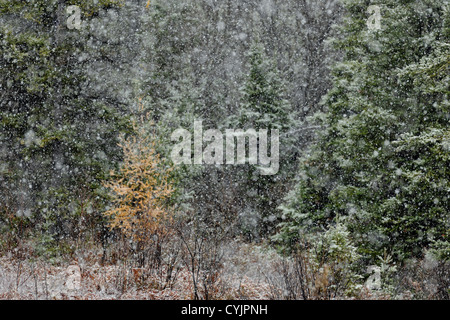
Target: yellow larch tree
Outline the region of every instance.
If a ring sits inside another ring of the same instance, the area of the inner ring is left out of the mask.
[[[145,131],[142,126],[137,129],[135,124],[136,135],[121,139],[120,145],[124,153],[124,160],[119,171],[110,173],[111,179],[103,184],[111,191],[113,207],[104,213],[110,220],[110,228],[120,228],[126,236],[130,237],[138,243],[147,243],[155,236],[159,236],[166,231],[164,225],[171,217],[170,209],[166,204],[174,191],[170,181],[171,168],[166,168],[159,155],[155,150],[155,139]]]

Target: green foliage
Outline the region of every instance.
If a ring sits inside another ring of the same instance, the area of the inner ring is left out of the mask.
[[[322,268],[330,268],[332,282],[329,289],[343,290],[344,294],[350,296],[357,294],[361,286],[361,277],[358,273],[358,264],[360,257],[355,246],[350,238],[350,234],[343,225],[337,224],[322,234],[316,239],[313,240],[312,248],[310,250],[313,254],[317,267]],[[340,285],[344,288],[339,288]]]
[[[31,223],[29,218],[23,215],[19,216],[14,213],[9,212],[4,208],[0,212],[0,253],[3,253],[9,250],[13,250],[17,248],[20,243],[22,238],[26,237],[26,231],[29,227]]]
[[[448,26],[449,16],[448,3],[430,0],[398,2],[389,0],[379,2],[382,13],[381,30],[369,30],[365,24],[367,1],[348,0],[344,2],[348,13],[339,39],[333,39],[334,44],[345,53],[344,60],[333,69],[333,86],[323,100],[329,112],[315,117],[323,128],[316,144],[302,156],[298,185],[291,193],[282,209],[286,219],[280,226],[282,232],[275,238],[288,244],[296,239],[300,233],[318,231],[331,224],[339,217],[347,227],[360,251],[368,259],[374,259],[386,249],[393,254],[393,259],[401,261],[411,256],[419,256],[435,241],[447,241],[449,234],[449,203],[448,193],[450,180],[448,142],[449,109],[448,94],[449,67]]]
[[[446,263],[450,260],[450,245],[449,241],[444,241],[440,240],[432,243],[431,248],[431,252],[437,260]]]
[[[355,263],[359,258],[356,247],[351,243],[350,234],[343,225],[339,224],[331,227],[314,243],[314,249],[317,261],[324,262],[329,262],[350,264]]]
[[[229,117],[229,128],[248,130],[246,129],[268,130],[269,136],[273,130],[278,130],[280,137],[279,163],[280,169],[275,175],[262,175],[257,165],[245,165],[235,170],[240,179],[240,187],[246,195],[245,206],[241,216],[243,230],[251,236],[264,236],[268,232],[272,232],[277,219],[276,212],[278,201],[284,195],[292,177],[292,170],[295,166],[294,155],[294,141],[290,131],[295,129],[295,122],[292,108],[289,102],[285,97],[286,84],[282,79],[274,61],[266,56],[264,49],[260,44],[254,43],[247,54],[248,62],[248,71],[246,75],[245,82],[241,89],[241,103],[238,113]]]
[[[83,10],[97,13],[107,8],[116,7],[117,1],[45,1],[36,0],[32,1],[0,1],[0,9],[3,15],[0,25],[0,45],[2,72],[0,76],[1,98],[0,138],[1,154],[0,186],[5,192],[0,195],[0,205],[11,211],[32,210],[33,222],[45,229],[48,224],[53,224],[51,231],[56,240],[70,232],[73,228],[66,225],[77,224],[68,205],[89,197],[100,199],[101,181],[109,170],[115,167],[121,158],[117,143],[117,131],[129,131],[128,119],[121,114],[121,102],[112,97],[104,97],[102,91],[91,88],[88,83],[95,80],[81,61],[83,55],[89,54],[93,59],[100,55],[98,51],[89,51],[87,37],[90,31],[88,27],[82,30],[70,30],[65,27],[65,5],[80,4]],[[47,218],[45,211],[52,212]],[[83,15],[84,22],[90,22]]]
[[[289,299],[341,299],[345,297],[358,297],[362,287],[362,281],[363,277],[360,274],[360,260],[361,256],[358,254],[357,249],[350,237],[350,234],[344,225],[338,223],[322,233],[314,234],[302,234],[296,243],[292,244],[288,259],[282,262],[280,271],[284,278],[285,288],[285,295]]]
[[[249,68],[245,83],[241,90],[242,96],[241,101],[241,107],[234,123],[237,128],[241,128],[268,129],[268,130],[277,129],[283,133],[292,128],[293,122],[292,110],[288,100],[284,98],[286,85],[281,79],[278,71],[274,62],[265,55],[263,47],[255,42],[247,55]]]

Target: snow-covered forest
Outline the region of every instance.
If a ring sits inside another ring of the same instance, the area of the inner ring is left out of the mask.
[[[253,299],[298,300],[325,299],[450,299],[450,1],[439,0],[0,0],[0,299]]]

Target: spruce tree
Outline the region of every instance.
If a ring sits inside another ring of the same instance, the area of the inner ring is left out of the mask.
[[[278,218],[276,208],[279,204],[278,200],[282,198],[292,176],[294,146],[294,140],[291,134],[295,123],[291,106],[285,95],[286,86],[281,78],[274,62],[265,55],[264,49],[260,44],[254,43],[248,54],[248,72],[243,86],[241,90],[241,102],[240,107],[235,116],[230,117],[230,127],[243,130],[254,129],[257,133],[261,130],[268,130],[269,135],[274,134],[273,130],[278,130],[280,136],[279,165],[279,171],[272,175],[262,175],[260,166],[251,164],[236,168],[235,173],[241,182],[240,186],[245,195],[244,211],[241,216],[248,232],[253,233],[258,237],[273,230],[274,224]],[[258,151],[262,142],[258,141]]]
[[[418,1],[377,1],[381,11],[381,29],[373,30],[367,26],[369,1],[344,0],[347,13],[344,24],[340,29],[341,37],[332,41],[344,54],[343,62],[336,64],[333,73],[333,86],[323,100],[328,112],[314,117],[323,128],[315,145],[305,152],[302,158],[298,184],[288,197],[283,209],[286,220],[280,225],[282,229],[276,238],[291,244],[304,234],[311,234],[327,229],[338,221],[344,221],[366,258],[373,258],[385,249],[400,261],[411,256],[421,256],[425,250],[437,242],[440,246],[448,240],[449,184],[448,132],[449,124],[448,79],[449,1],[422,0]]]
[[[96,64],[110,60],[102,50],[108,48],[110,43],[94,46],[92,37],[98,36],[90,22],[100,16],[102,11],[121,7],[120,1],[45,1],[37,0],[29,1],[1,0],[0,5],[1,18],[0,29],[0,63],[2,70],[0,77],[1,96],[0,100],[1,120],[0,132],[1,160],[0,183],[2,192],[0,198],[0,210],[14,213],[20,216],[32,217],[35,224],[45,228],[44,233],[56,239],[65,235],[77,233],[79,215],[94,212],[100,204],[100,182],[121,158],[117,143],[118,131],[128,130],[128,122],[124,116],[125,102],[106,94],[101,88],[101,80],[94,77]],[[79,5],[81,23],[79,27],[73,26],[68,19],[73,12],[66,12],[69,5]],[[87,215],[88,220],[95,218]]]

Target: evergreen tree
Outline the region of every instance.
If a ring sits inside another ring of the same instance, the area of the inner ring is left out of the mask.
[[[45,228],[45,233],[56,239],[68,233],[74,234],[78,225],[77,219],[86,207],[90,207],[90,213],[99,203],[101,181],[105,175],[121,159],[117,143],[117,132],[128,128],[127,120],[123,115],[125,101],[119,101],[116,96],[106,95],[101,89],[101,80],[94,77],[95,62],[103,62],[109,59],[102,50],[108,48],[108,43],[103,47],[93,46],[89,38],[95,28],[89,23],[103,11],[120,7],[121,1],[45,1],[37,0],[29,1],[1,0],[0,5],[2,16],[0,27],[0,63],[2,70],[0,77],[1,96],[0,101],[1,116],[0,129],[1,160],[0,183],[2,192],[0,198],[1,210],[33,217],[36,224]],[[69,28],[67,20],[71,13],[65,12],[69,5],[79,5],[81,22],[80,28]]]
[[[241,181],[241,187],[246,199],[244,204],[247,208],[241,216],[249,228],[255,228],[258,237],[272,229],[275,221],[277,220],[276,209],[278,202],[289,185],[289,181],[292,177],[292,171],[295,161],[293,161],[294,147],[293,149],[294,140],[291,135],[295,123],[290,103],[285,97],[285,84],[281,79],[273,61],[266,57],[262,46],[254,43],[248,55],[249,68],[245,83],[241,90],[241,104],[236,116],[230,117],[230,124],[232,128],[245,130],[254,129],[257,133],[261,130],[268,130],[269,135],[275,133],[271,130],[278,130],[280,136],[279,165],[279,171],[272,175],[261,175],[261,166],[249,164],[236,168],[236,174]],[[258,151],[262,142],[258,141]]]
[[[277,80],[283,92],[283,104],[290,103],[289,107],[299,118],[317,109],[318,98],[324,92],[329,78],[326,66],[329,53],[323,40],[331,31],[331,23],[340,16],[339,6],[335,0],[322,1],[318,3],[313,1],[285,2],[278,0],[264,2],[252,0],[238,1],[228,0],[213,2],[207,0],[193,1],[151,1],[146,16],[145,29],[151,31],[141,36],[144,47],[141,63],[145,69],[145,79],[142,84],[144,100],[152,101],[149,106],[156,122],[164,118],[172,123],[185,123],[183,114],[178,121],[178,103],[173,100],[174,88],[186,87],[188,92],[183,91],[183,96],[196,92],[195,119],[202,119],[204,127],[217,128],[223,131],[230,128],[229,117],[241,113],[242,69],[249,68],[245,64],[248,59],[246,55],[253,40],[259,38],[267,55],[272,57],[273,62],[264,61],[262,68],[277,69]],[[185,179],[185,184],[194,196],[191,200],[196,212],[207,215],[232,217],[243,211],[251,212],[246,203],[254,203],[238,196],[243,192],[239,188],[241,177],[233,173],[235,168],[224,166],[202,166],[193,177]],[[297,149],[310,140],[310,130],[293,130],[290,126],[289,137],[296,140]],[[290,169],[277,173],[277,191],[273,198],[280,199],[290,186],[289,182],[280,183]],[[281,159],[295,164],[296,153],[282,154]],[[270,129],[271,124],[269,116],[262,125]],[[167,131],[174,129],[164,124],[156,123]],[[191,121],[181,127],[187,128],[193,126]],[[253,191],[243,190],[249,193],[254,197]],[[279,79],[289,80],[282,83]],[[289,140],[288,145],[293,146]]]
[[[143,31],[141,35],[142,47],[142,53],[139,61],[145,67],[145,73],[143,76],[143,80],[140,84],[144,95],[149,97],[154,101],[169,98],[171,94],[170,87],[177,84],[175,83],[185,77],[189,77],[189,70],[186,66],[190,64],[190,59],[192,55],[192,51],[198,41],[198,37],[193,30],[198,26],[199,20],[195,14],[195,2],[190,0],[181,2],[172,0],[164,1],[152,0],[143,16]],[[158,110],[155,110],[151,113],[158,116]]]
[[[441,244],[448,239],[449,185],[448,131],[449,123],[448,82],[449,1],[422,0],[418,1],[378,1],[382,15],[380,30],[367,29],[369,1],[345,0],[347,14],[339,39],[334,39],[334,44],[345,53],[342,63],[337,64],[333,72],[333,87],[323,100],[329,112],[315,115],[317,122],[324,127],[316,144],[302,156],[298,185],[290,194],[283,208],[285,219],[277,239],[292,243],[301,234],[327,229],[339,219],[344,222],[366,257],[374,257],[386,248],[399,260],[412,256],[420,256],[426,248],[436,242]]]
[[[242,94],[241,103],[237,118],[235,124],[243,128],[251,127],[257,130],[262,129],[267,129],[269,130],[276,129],[283,133],[292,128],[293,122],[291,108],[289,103],[284,96],[285,84],[281,79],[273,61],[267,58],[264,53],[264,48],[260,45],[254,43],[248,55],[249,63],[249,71],[244,85],[241,89]]]

